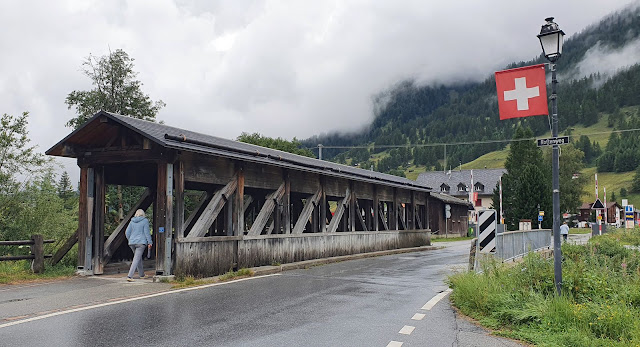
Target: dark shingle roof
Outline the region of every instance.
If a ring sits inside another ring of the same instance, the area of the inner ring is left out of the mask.
[[[82,131],[85,126],[101,116],[105,116],[148,138],[163,147],[186,151],[194,152],[274,165],[282,167],[287,167],[334,176],[374,183],[378,182],[392,186],[408,188],[421,191],[432,191],[428,185],[404,178],[316,159],[264,147],[203,134],[166,125],[101,111],[83,125],[46,152],[50,154],[58,147],[64,145],[65,140]],[[176,140],[170,138],[186,139],[188,141]]]
[[[467,196],[469,192],[459,192],[457,188],[460,182],[468,188],[471,182],[471,170],[462,170],[460,171],[453,171],[447,172],[439,171],[425,172],[420,174],[417,179],[418,182],[428,186],[440,188],[443,183],[450,187],[449,195],[460,196]],[[481,183],[484,187],[484,194],[491,194],[499,179],[506,171],[506,169],[473,169],[473,175],[474,185]]]
[[[431,192],[430,195],[436,199],[444,202],[445,203],[460,205],[464,205],[468,207],[470,210],[474,210],[473,204],[465,200],[459,199],[450,195],[446,194],[442,194],[437,192]]]

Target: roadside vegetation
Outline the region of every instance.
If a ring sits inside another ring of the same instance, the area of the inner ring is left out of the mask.
[[[448,242],[457,241],[470,240],[474,238],[472,237],[453,237],[449,238],[441,237],[432,237],[431,240],[433,242]]]
[[[175,280],[170,283],[174,284],[172,288],[182,288],[202,285],[214,283],[223,282],[234,280],[242,278],[251,277],[255,274],[253,270],[245,268],[242,268],[237,271],[230,270],[224,274],[216,277],[206,278],[199,279],[192,276],[177,276]]]
[[[17,284],[23,282],[29,282],[39,280],[47,280],[57,278],[65,278],[73,276],[76,269],[75,265],[60,263],[55,266],[45,266],[45,271],[40,274],[35,274],[32,272],[30,267],[31,261],[25,260],[18,261],[10,261],[0,262],[0,284]]]
[[[450,300],[465,314],[476,319],[484,326],[496,330],[496,334],[521,340],[541,346],[640,346],[640,288],[640,252],[625,247],[624,244],[640,246],[640,230],[636,229],[630,232],[621,230],[592,238],[587,245],[563,244],[563,284],[561,296],[555,296],[553,259],[545,259],[537,254],[530,254],[519,264],[507,265],[496,262],[483,263],[483,273],[468,272],[455,274],[449,277],[449,285],[454,289]]]

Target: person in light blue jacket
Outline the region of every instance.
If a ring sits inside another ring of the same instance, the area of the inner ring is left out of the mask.
[[[128,225],[125,233],[128,240],[128,244],[134,253],[134,257],[129,270],[127,278],[127,281],[133,281],[133,276],[137,268],[140,278],[145,278],[142,259],[146,247],[150,249],[152,246],[152,241],[150,233],[149,222],[145,216],[145,212],[141,209],[138,209]]]

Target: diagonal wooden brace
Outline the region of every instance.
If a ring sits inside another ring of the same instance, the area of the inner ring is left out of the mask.
[[[351,194],[349,189],[347,189],[345,195],[344,199],[340,202],[339,202],[336,210],[327,229],[327,232],[332,233],[337,231],[337,228],[340,222],[348,204]]]
[[[308,198],[300,215],[292,231],[292,234],[302,234],[306,225],[319,201],[322,193],[320,188],[314,195]]]
[[[222,188],[215,193],[213,197],[192,228],[186,238],[190,238],[201,237],[205,235],[222,210],[225,204],[235,191],[237,187],[237,177],[235,177]]]
[[[355,201],[356,209],[356,216],[360,223],[363,231],[368,231],[368,229],[362,215],[362,210],[359,205],[357,198],[354,197]]]
[[[253,224],[247,234],[250,235],[260,235],[270,218],[273,211],[277,204],[282,198],[284,194],[285,190],[285,183],[283,182],[276,191],[273,192],[266,197],[265,202],[262,208],[256,217]]]
[[[384,230],[389,230],[389,227],[387,222],[385,218],[384,209],[383,210],[381,203],[379,206],[378,204],[379,214],[379,218],[382,223]]]
[[[399,227],[401,224],[402,230],[407,230],[407,224],[405,220],[405,215],[403,209],[399,203],[398,206],[398,211]]]
[[[154,197],[149,189],[146,189],[136,204],[132,207],[123,220],[110,235],[104,244],[104,254],[102,263],[107,264],[110,260],[117,249],[126,238],[125,231],[127,226],[137,210],[139,209],[146,210],[154,202]]]

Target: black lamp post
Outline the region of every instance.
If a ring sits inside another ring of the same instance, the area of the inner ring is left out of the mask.
[[[558,133],[557,97],[556,92],[557,84],[555,63],[562,53],[563,39],[564,33],[553,20],[553,16],[545,19],[546,23],[542,27],[538,36],[545,56],[550,62],[550,67],[552,74],[552,92],[551,96],[552,106],[552,113],[551,117],[552,129],[552,137],[556,138]],[[554,144],[552,150],[552,180],[553,202],[553,233],[554,255],[554,266],[555,284],[558,296],[561,294],[562,278],[562,272],[561,263],[562,259],[560,235],[560,209],[559,186],[559,146]]]

